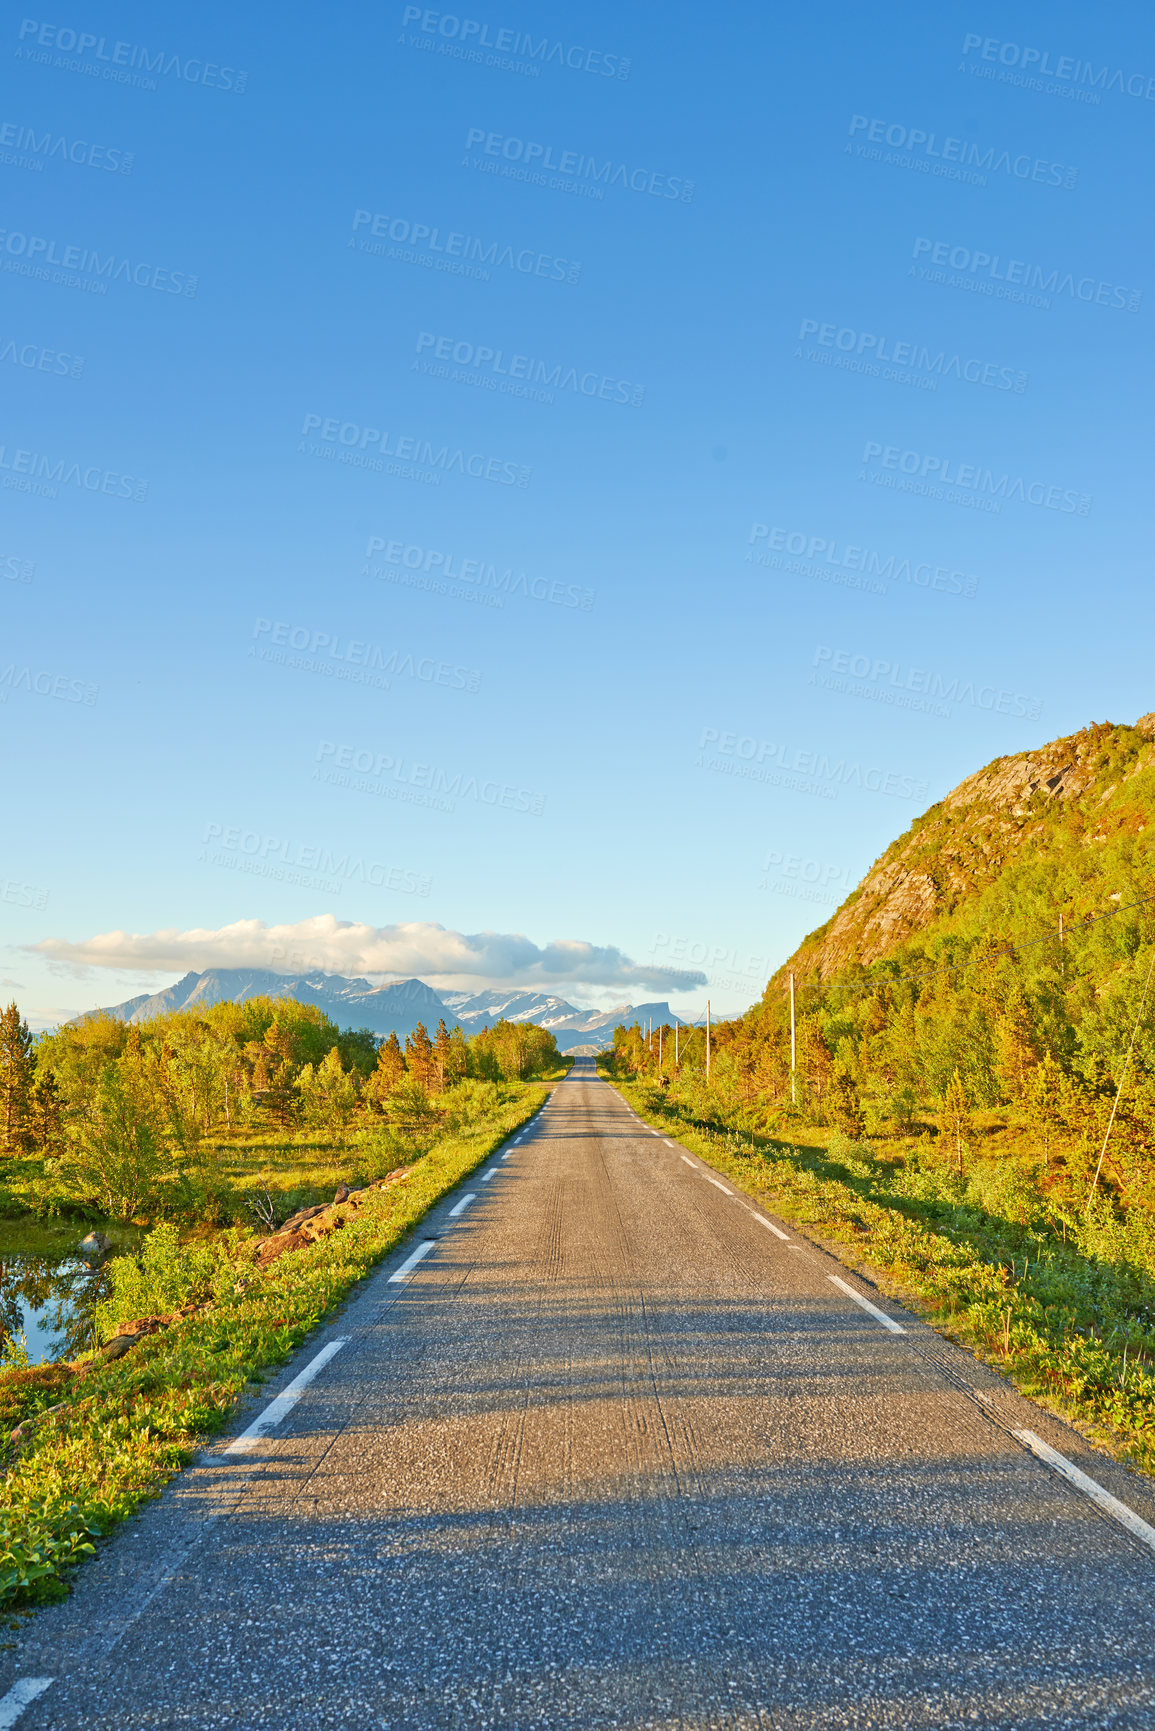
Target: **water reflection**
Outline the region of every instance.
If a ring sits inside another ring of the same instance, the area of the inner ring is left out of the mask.
[[[0,1335],[6,1343],[24,1333],[31,1364],[71,1358],[95,1345],[93,1322],[95,1308],[108,1289],[107,1265],[98,1269],[76,1256],[64,1258],[0,1253]]]

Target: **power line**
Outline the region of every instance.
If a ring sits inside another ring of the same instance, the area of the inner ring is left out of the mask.
[[[948,964],[916,974],[897,976],[882,976],[843,984],[801,981],[801,986],[817,991],[848,991],[876,989],[880,985],[893,985],[922,981],[946,973],[959,972],[976,965],[976,957],[963,962]],[[1122,913],[1155,901],[1155,895],[1151,895],[1061,928],[1064,935],[1117,916]],[[1055,940],[1055,932],[1049,932],[1042,937],[1019,944],[1008,945],[978,960],[992,962],[1005,956],[1019,953]],[[785,981],[782,989],[788,989]]]

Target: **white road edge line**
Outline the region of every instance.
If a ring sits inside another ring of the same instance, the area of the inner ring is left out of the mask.
[[[892,1333],[905,1334],[906,1329],[839,1277],[829,1274],[828,1279],[864,1310],[872,1315]]]
[[[667,1147],[673,1148],[676,1145],[668,1139],[663,1139]]]
[[[225,1448],[224,1455],[246,1454],[263,1439],[266,1432],[282,1421],[292,1409],[308,1385],[332,1358],[348,1342],[346,1336],[329,1343],[317,1354],[278,1396],[274,1398],[252,1424]],[[0,1718],[0,1729],[5,1722]]]
[[[1057,1472],[1148,1547],[1155,1549],[1155,1529],[1076,1466],[1032,1431],[1025,1429],[1016,1429],[1011,1434],[1038,1458]]]
[[[706,1181],[718,1188],[727,1196],[732,1196],[735,1194],[730,1190],[719,1180],[703,1173],[702,1175],[706,1177]]]
[[[482,1176],[482,1182],[488,1182],[496,1175],[499,1169],[497,1166],[493,1166]]]
[[[686,1164],[692,1167],[695,1167],[695,1162],[687,1155],[683,1154],[681,1157]]]
[[[399,1283],[406,1279],[418,1264],[436,1245],[437,1240],[428,1240],[421,1242],[405,1261],[389,1278],[389,1283]]]
[[[790,1243],[789,1235],[755,1210],[751,1209],[750,1214],[757,1222],[769,1230],[781,1240]]]
[[[26,1677],[17,1680],[0,1700],[0,1731],[7,1731],[16,1724],[25,1709],[53,1684],[55,1677]]]
[[[450,1218],[460,1216],[464,1211],[476,1198],[477,1193],[467,1193],[449,1212]]]

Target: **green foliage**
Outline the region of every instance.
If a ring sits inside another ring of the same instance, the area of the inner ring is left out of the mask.
[[[95,1079],[86,1114],[78,1124],[73,1142],[61,1166],[66,1185],[78,1196],[93,1195],[104,1214],[117,1219],[129,1219],[156,1206],[162,1181],[172,1168],[164,1138],[155,1059],[132,1050],[105,1065]]]
[[[15,1369],[30,1369],[30,1361],[25,1330],[21,1329],[17,1333],[6,1336],[0,1346],[0,1371]]]
[[[501,1093],[497,1111],[458,1135],[443,1137],[404,1178],[370,1195],[343,1229],[258,1270],[246,1257],[240,1237],[202,1249],[181,1245],[170,1226],[150,1234],[138,1264],[127,1257],[115,1261],[115,1307],[105,1325],[173,1308],[175,1300],[208,1296],[207,1308],[139,1342],[123,1360],[95,1364],[80,1378],[60,1365],[0,1373],[0,1425],[43,1415],[7,1466],[4,1487],[5,1526],[0,1527],[0,1594],[18,1602],[58,1594],[61,1575],[91,1548],[91,1538],[127,1516],[184,1464],[201,1438],[227,1423],[243,1390],[264,1368],[282,1363],[355,1284],[417,1224],[429,1208],[531,1116],[545,1097],[541,1086],[509,1086]]]
[[[33,1082],[32,1037],[27,1024],[20,1015],[16,1002],[12,1002],[0,1015],[0,1152],[11,1154],[23,1151],[28,1144],[30,1132],[31,1095]]]
[[[58,1592],[46,1592],[44,1588],[59,1584],[65,1570],[96,1550],[91,1538],[101,1536],[74,1502],[47,1501],[26,1503],[23,1507],[11,1507],[0,1513],[0,1602],[21,1593],[44,1597],[58,1597]]]
[[[10,1147],[31,1145],[41,1156],[36,1171],[16,1175],[8,1162],[6,1191],[42,1214],[68,1212],[144,1224],[165,1218],[222,1224],[247,1217],[246,1192],[229,1175],[233,1145],[274,1132],[285,1145],[320,1140],[363,1160],[365,1176],[376,1176],[419,1158],[442,1129],[464,1122],[452,1091],[469,1079],[502,1086],[557,1069],[559,1061],[554,1036],[534,1026],[501,1022],[470,1040],[441,1021],[435,1039],[420,1025],[401,1047],[395,1034],[382,1043],[368,1030],[341,1030],[314,1005],[264,997],[164,1015],[137,1026],[100,1014],[40,1037],[34,1046],[14,1004],[0,1021],[0,1146],[4,1141],[4,1076],[10,1075]]]
[[[110,1336],[120,1324],[152,1315],[169,1314],[188,1304],[203,1303],[212,1293],[223,1268],[227,1270],[239,1250],[236,1233],[209,1241],[181,1242],[179,1229],[174,1223],[164,1223],[145,1236],[137,1255],[125,1254],[114,1258],[109,1266],[110,1292],[96,1308],[96,1328],[101,1339]]]
[[[961,1177],[926,1143],[899,1154],[837,1131],[771,1138],[717,1116],[707,1123],[657,1089],[618,1084],[637,1110],[697,1152],[738,1186],[796,1224],[841,1247],[850,1265],[865,1265],[883,1286],[1015,1380],[1021,1390],[1075,1419],[1098,1440],[1149,1471],[1155,1470],[1155,1240],[1146,1217],[1103,1204],[1071,1213],[1040,1188],[1037,1168],[1029,1158],[975,1161]]]

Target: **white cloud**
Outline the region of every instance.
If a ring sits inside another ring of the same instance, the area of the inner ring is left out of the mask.
[[[585,986],[597,989],[643,988],[665,992],[685,991],[706,983],[703,972],[635,963],[618,949],[566,938],[540,947],[521,934],[462,934],[430,922],[409,922],[380,928],[323,915],[287,925],[270,925],[258,920],[243,920],[217,929],[165,930],[146,935],[112,931],[79,941],[49,938],[27,948],[76,972],[97,967],[145,973],[201,971],[211,968],[257,968],[287,974],[317,970],[346,975],[416,976],[441,989],[476,989],[481,985],[553,990],[561,986]]]

